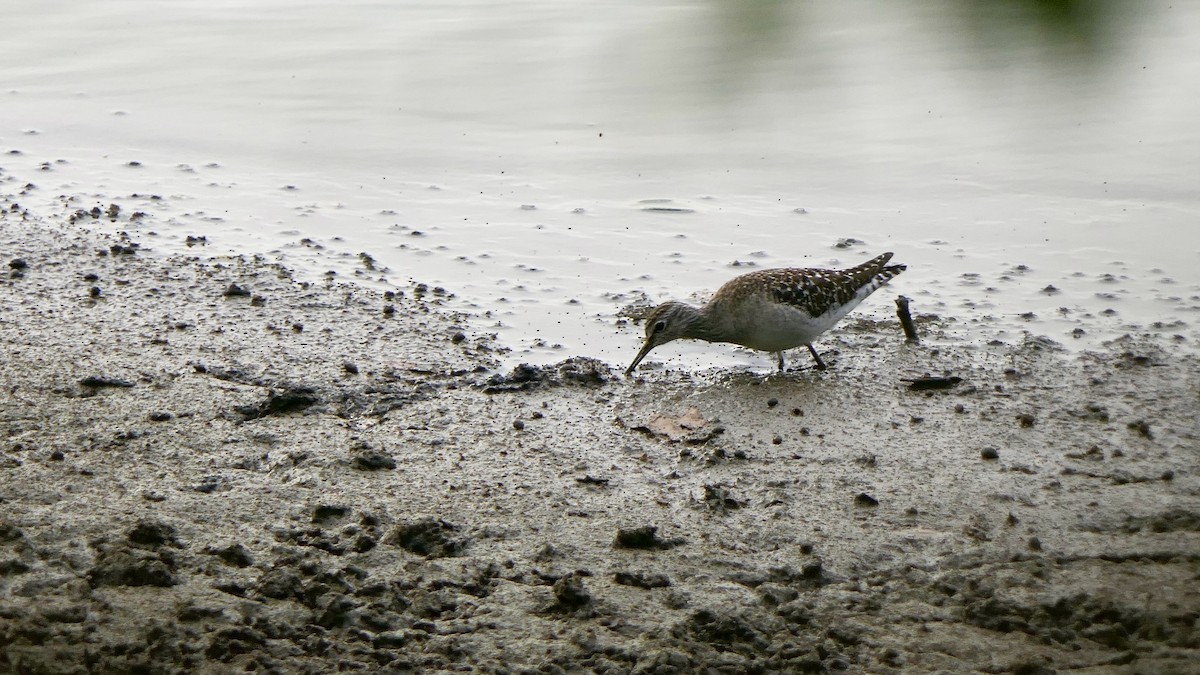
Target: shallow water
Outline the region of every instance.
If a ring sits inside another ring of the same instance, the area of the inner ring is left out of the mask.
[[[0,57],[6,77],[0,100],[1,193],[29,207],[71,210],[119,202],[124,218],[95,225],[138,232],[159,251],[185,250],[186,235],[206,236],[205,252],[269,252],[312,278],[326,273],[391,288],[415,280],[449,289],[483,332],[498,332],[513,361],[547,362],[580,353],[623,365],[636,353],[641,327],[618,326],[615,313],[630,302],[699,298],[735,274],[757,266],[850,265],[889,249],[910,268],[857,313],[886,319],[898,292],[912,297],[914,309],[955,321],[962,340],[1016,339],[1026,330],[1083,347],[1131,330],[1151,330],[1195,344],[1200,313],[1200,95],[1200,6],[1192,3],[884,3],[684,2],[652,8],[638,2],[254,2],[62,2],[10,8]],[[650,357],[682,364],[772,366],[772,358],[726,347],[670,345]],[[138,209],[149,215],[136,224],[123,219]],[[58,195],[83,195],[65,206]]]

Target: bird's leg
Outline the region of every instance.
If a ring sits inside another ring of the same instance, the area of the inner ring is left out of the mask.
[[[784,356],[783,351],[777,352],[778,360],[778,364],[779,372],[783,373],[785,369],[784,362]]]
[[[823,362],[818,353],[812,345],[808,344],[807,346],[811,354],[816,362],[816,368],[819,370],[826,370],[827,368],[826,364]]]

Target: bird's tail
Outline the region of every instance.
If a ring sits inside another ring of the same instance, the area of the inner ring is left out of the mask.
[[[893,256],[893,252],[886,252],[855,267],[845,270],[846,274],[855,280],[856,284],[861,290],[866,290],[868,294],[885,284],[891,279],[908,268],[905,264],[886,265]]]

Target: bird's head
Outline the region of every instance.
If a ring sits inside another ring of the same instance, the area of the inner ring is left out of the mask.
[[[691,337],[691,330],[700,313],[696,308],[679,302],[668,302],[660,305],[650,312],[645,321],[646,338],[644,344],[632,363],[626,371],[629,376],[650,351],[656,347],[680,338]]]

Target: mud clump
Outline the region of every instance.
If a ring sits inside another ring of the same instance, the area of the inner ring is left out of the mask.
[[[658,536],[656,526],[643,526],[632,528],[619,528],[613,543],[614,548],[623,549],[666,550],[685,544],[686,540],[682,538],[663,539]]]
[[[223,294],[224,297],[249,297],[253,294],[250,290],[236,283],[231,283],[226,289]]]
[[[1156,533],[1177,532],[1200,532],[1200,513],[1180,508],[1166,511],[1151,516],[1139,517],[1129,516],[1123,529],[1130,533],[1135,533],[1145,531]]]
[[[304,581],[296,572],[289,568],[285,567],[270,570],[263,574],[256,585],[254,591],[256,595],[260,597],[280,600],[287,599],[295,599],[300,600],[304,598]]]
[[[1096,598],[1084,592],[1033,606],[992,597],[966,603],[965,618],[967,622],[989,630],[1004,632],[1018,631],[1039,638],[1063,644],[1080,639],[1088,639],[1114,649],[1127,649],[1137,640],[1162,641],[1167,634],[1165,618],[1154,612],[1122,605],[1105,598]]]
[[[620,585],[630,586],[649,589],[652,588],[662,588],[671,586],[670,578],[665,574],[634,571],[622,571],[614,573],[613,578],[614,582]]]
[[[365,471],[391,470],[396,468],[397,464],[396,460],[383,452],[371,450],[353,457],[352,464],[354,468]]]
[[[236,543],[221,547],[209,547],[205,549],[205,553],[215,556],[226,563],[234,567],[243,568],[252,565],[254,561],[249,551],[241,543]]]
[[[719,645],[737,652],[751,654],[766,647],[768,643],[766,636],[754,626],[759,622],[749,620],[743,616],[709,608],[694,611],[683,625],[686,631],[696,640],[710,644]]]
[[[415,554],[428,558],[449,557],[459,555],[466,547],[469,541],[465,537],[458,535],[459,527],[438,519],[429,518],[398,525],[384,538],[384,543],[398,546]]]
[[[519,364],[508,375],[497,374],[488,379],[481,388],[483,393],[491,394],[527,391],[541,387],[553,387],[567,385],[574,385],[586,387],[600,387],[612,380],[612,371],[607,365],[597,359],[586,357],[572,357],[552,366],[536,366],[528,364]]]
[[[556,604],[551,608],[559,611],[574,612],[592,604],[594,598],[585,586],[583,581],[584,577],[590,576],[588,572],[577,571],[566,574],[554,583],[552,589]]]
[[[612,370],[604,363],[597,359],[586,357],[573,357],[557,364],[556,370],[561,382],[591,387],[600,386],[612,380]]]
[[[315,388],[303,385],[292,385],[282,389],[270,391],[266,399],[259,403],[254,405],[236,407],[235,410],[247,420],[258,419],[273,415],[285,415],[296,412],[302,411],[320,402]]]
[[[507,375],[498,374],[491,377],[482,389],[483,393],[490,394],[510,392],[526,391],[549,380],[551,375],[545,368],[528,364],[519,364]]]
[[[102,550],[97,557],[96,563],[89,571],[87,576],[92,587],[109,586],[143,586],[168,587],[180,583],[173,571],[176,565],[175,556],[167,552],[152,554],[138,549],[123,547]]]
[[[137,546],[153,549],[164,546],[180,547],[175,528],[169,524],[161,522],[144,520],[138,523],[130,531],[127,538],[130,543]]]
[[[748,501],[735,498],[729,489],[721,485],[703,485],[704,493],[702,500],[703,504],[711,511],[720,515],[726,515],[731,511],[741,509],[748,505]]]
[[[79,384],[85,387],[96,389],[103,388],[131,388],[136,385],[132,382],[118,378],[99,375],[95,376],[88,376],[81,379]]]
[[[1144,420],[1136,420],[1127,424],[1127,428],[1145,438],[1150,440],[1154,439],[1154,435],[1152,431],[1149,423]]]

